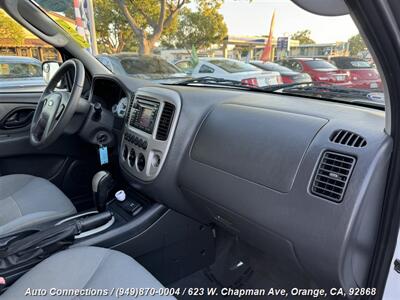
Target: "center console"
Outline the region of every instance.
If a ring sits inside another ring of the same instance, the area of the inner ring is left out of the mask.
[[[109,182],[113,181],[109,172],[100,171],[93,178],[94,205],[96,209],[83,212],[67,217],[33,225],[28,228],[0,236],[0,276],[5,283],[0,283],[0,294],[8,286],[34,266],[50,255],[69,247],[75,247],[83,244],[97,246],[111,247],[131,238],[144,230],[168,211],[161,205],[151,202],[130,188],[125,191],[121,190],[112,197],[111,189],[120,188],[118,184],[112,187]],[[144,222],[143,218],[149,221]]]
[[[144,181],[150,181],[156,178],[160,171],[166,158],[173,136],[178,119],[181,107],[181,103],[179,95],[174,91],[156,87],[146,87],[138,90],[136,94],[131,100],[125,120],[124,130],[121,145],[119,158],[120,164],[129,174]]]

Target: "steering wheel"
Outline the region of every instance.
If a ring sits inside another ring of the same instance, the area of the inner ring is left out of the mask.
[[[85,76],[85,68],[81,61],[77,59],[71,59],[64,62],[51,79],[40,98],[33,117],[30,129],[30,141],[32,145],[38,148],[44,148],[49,146],[57,140],[63,133],[73,117],[78,108],[84,84]],[[73,74],[73,85],[70,92],[64,91],[55,91],[57,84],[68,74]]]

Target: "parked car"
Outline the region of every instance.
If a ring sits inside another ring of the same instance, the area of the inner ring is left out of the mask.
[[[104,54],[95,57],[111,71],[116,74],[125,75],[138,78],[145,79],[160,83],[172,83],[181,81],[190,78],[187,74],[183,72],[174,65],[160,57],[156,56],[141,56],[131,53],[121,53],[112,55]]]
[[[46,84],[43,78],[42,66],[40,61],[36,59],[27,57],[7,56],[0,56],[0,91],[5,91],[10,92],[14,90],[22,91],[43,91],[46,85]]]
[[[345,71],[349,73],[353,88],[368,89],[375,89],[382,90],[383,88],[381,79],[377,69],[373,67],[370,63],[365,60],[359,58],[353,57],[345,57],[341,56],[339,57],[334,57],[330,58],[330,62],[334,64],[338,69]]]
[[[191,60],[187,59],[176,62],[175,65],[186,72],[188,74],[195,78],[209,76],[232,80],[236,80],[249,85],[263,87],[282,83],[282,79],[279,73],[280,72],[266,71],[252,65],[236,60],[224,58],[200,58],[196,66],[192,66]]]
[[[283,84],[284,83],[288,83],[286,84],[295,83],[308,82],[312,81],[311,76],[308,74],[295,71],[288,68],[280,65],[276,63],[270,62],[254,61],[250,61],[250,64],[259,68],[266,71],[272,71],[279,72],[281,76]]]
[[[311,77],[312,81],[328,83],[342,86],[351,87],[352,83],[348,72],[339,69],[331,63],[325,60],[317,58],[291,58],[284,60],[278,61],[277,63],[290,69],[294,71],[308,73]]]

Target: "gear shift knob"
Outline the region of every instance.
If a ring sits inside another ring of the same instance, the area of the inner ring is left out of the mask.
[[[110,173],[105,171],[99,171],[99,172],[95,174],[92,180],[92,186],[93,196],[95,208],[96,208],[98,212],[104,212],[106,208],[107,201],[109,197],[111,191],[114,186],[114,181]]]

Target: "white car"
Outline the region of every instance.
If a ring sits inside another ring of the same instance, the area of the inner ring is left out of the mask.
[[[282,80],[279,72],[269,71],[265,71],[246,63],[237,60],[222,58],[200,58],[198,64],[193,67],[190,59],[181,60],[175,63],[175,65],[192,77],[196,78],[209,76],[231,80],[236,80],[248,85],[261,87],[280,84]]]

